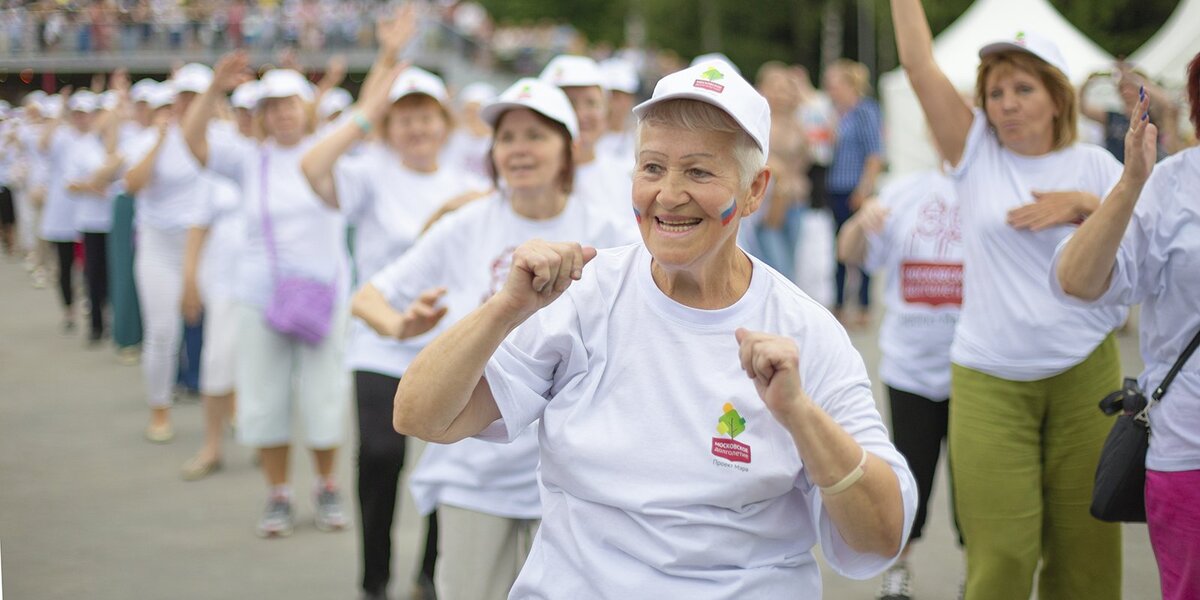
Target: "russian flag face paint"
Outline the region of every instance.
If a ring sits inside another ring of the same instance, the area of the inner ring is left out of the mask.
[[[733,219],[737,206],[736,199],[732,199],[730,204],[721,214],[721,224],[726,227]]]
[[[642,214],[635,208],[632,209],[638,224],[641,224],[642,220]]]

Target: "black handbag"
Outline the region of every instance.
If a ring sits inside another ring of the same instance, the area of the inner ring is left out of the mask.
[[[1160,401],[1171,383],[1200,343],[1200,333],[1198,331],[1148,401],[1135,379],[1126,377],[1122,389],[1106,396],[1100,403],[1100,409],[1107,415],[1121,413],[1105,441],[1097,468],[1090,512],[1097,519],[1110,522],[1146,522],[1144,491],[1146,475],[1145,461],[1150,435],[1149,410]]]

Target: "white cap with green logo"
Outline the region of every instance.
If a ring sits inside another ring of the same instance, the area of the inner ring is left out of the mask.
[[[757,144],[766,156],[769,151],[769,143],[771,120],[769,105],[764,97],[749,83],[723,61],[714,60],[708,63],[701,63],[668,75],[659,80],[650,99],[634,107],[633,112],[640,119],[648,108],[662,101],[674,99],[690,99],[712,104],[730,115]]]
[[[1040,59],[1061,72],[1069,79],[1071,75],[1065,58],[1056,43],[1049,38],[1031,30],[1023,30],[1017,32],[1011,40],[1000,41],[987,44],[979,50],[980,58],[997,53],[1009,51],[1015,51],[1028,53]]]

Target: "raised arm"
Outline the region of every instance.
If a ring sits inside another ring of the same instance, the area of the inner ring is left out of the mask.
[[[920,0],[891,0],[893,20],[899,55],[902,64],[930,125],[936,143],[943,157],[951,163],[957,165],[962,157],[973,117],[972,111],[934,60],[931,31]]]
[[[1155,163],[1157,152],[1157,129],[1146,116],[1149,109],[1149,98],[1143,95],[1135,107],[1131,116],[1131,127],[1125,138],[1125,162],[1122,177],[1101,205],[1080,227],[1070,239],[1059,257],[1056,273],[1060,286],[1066,294],[1088,301],[1096,300],[1110,288],[1112,275],[1121,241],[1132,216],[1138,199]]]
[[[596,255],[595,249],[569,243],[550,243],[534,240],[521,245],[514,254],[510,273],[503,289],[470,314],[433,340],[412,362],[398,386],[395,399],[394,426],[398,432],[440,443],[451,443],[477,434],[501,416],[483,373],[487,362],[510,332],[536,312],[558,298],[571,283],[582,276],[583,266]]]
[[[239,51],[224,55],[216,65],[212,82],[206,91],[198,96],[189,107],[181,125],[183,137],[189,149],[201,166],[207,165],[208,152],[207,135],[208,124],[216,110],[217,105],[224,99],[225,94],[239,84],[248,66],[248,59],[244,52]]]
[[[1100,107],[1088,100],[1088,92],[1095,82],[1101,78],[1108,76],[1106,73],[1097,72],[1090,75],[1081,87],[1079,91],[1080,111],[1082,115],[1090,120],[1101,124],[1105,124],[1107,117],[1106,112]]]
[[[128,170],[124,177],[124,183],[128,193],[135,195],[149,183],[160,151],[167,134],[168,122],[164,119],[156,123],[157,131],[157,139],[153,147],[143,156],[139,162]]]

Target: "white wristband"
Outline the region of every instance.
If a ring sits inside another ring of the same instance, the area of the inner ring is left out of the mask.
[[[868,454],[865,448],[863,448],[860,462],[851,472],[838,482],[830,486],[824,487],[819,486],[821,493],[827,496],[837,495],[845,491],[860,480],[865,475],[865,466],[867,462]]]

